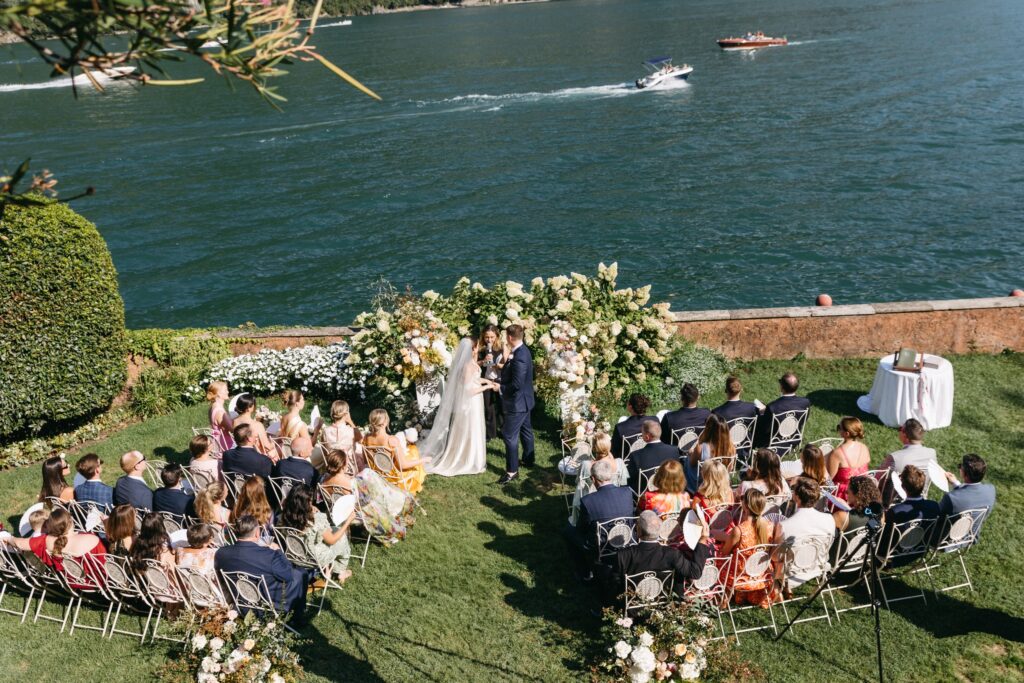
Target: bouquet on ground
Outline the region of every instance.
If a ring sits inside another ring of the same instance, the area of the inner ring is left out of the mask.
[[[632,618],[623,618],[619,612],[606,611],[602,635],[607,643],[607,656],[595,666],[595,672],[606,680],[639,683],[650,681],[678,681],[699,679],[709,665],[708,648],[715,622],[703,605],[696,603],[682,603],[636,611]]]

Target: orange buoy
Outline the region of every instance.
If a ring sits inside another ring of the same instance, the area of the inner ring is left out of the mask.
[[[1009,296],[1016,297],[1024,297],[1024,290],[1018,288],[1011,291]]]
[[[816,301],[816,305],[824,307],[832,306],[833,301],[831,296],[823,293],[818,295]]]

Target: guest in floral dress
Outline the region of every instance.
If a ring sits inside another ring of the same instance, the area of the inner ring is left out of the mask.
[[[748,489],[741,500],[742,519],[732,530],[722,546],[722,554],[734,553],[734,557],[726,587],[734,589],[733,598],[736,605],[751,604],[767,609],[776,597],[774,587],[774,575],[771,567],[760,577],[743,576],[741,585],[736,585],[742,575],[745,564],[753,554],[753,547],[769,544],[777,545],[781,540],[781,529],[779,524],[770,521],[762,516],[766,507],[766,497],[759,489]]]
[[[677,460],[667,460],[660,465],[654,475],[651,486],[656,490],[648,490],[639,498],[637,507],[638,513],[647,510],[652,510],[663,517],[670,514],[677,514],[689,508],[691,503],[690,498],[686,491],[686,479],[682,464]]]
[[[327,471],[321,486],[329,496],[354,493],[358,496],[357,524],[362,525],[370,534],[383,543],[395,543],[404,538],[413,521],[414,499],[403,489],[389,483],[376,472],[368,468],[363,470],[353,477],[347,475],[346,456],[342,451],[331,451],[325,456]]]
[[[326,575],[335,577],[338,583],[343,583],[353,574],[347,567],[352,552],[347,532],[355,516],[355,509],[339,527],[333,524],[327,515],[314,507],[312,490],[303,484],[297,484],[290,489],[285,499],[278,521],[279,527],[295,529],[302,534],[307,547],[311,550],[321,571]]]
[[[202,523],[191,525],[187,532],[188,546],[177,548],[176,553],[177,566],[183,568],[190,569],[213,578],[215,574],[214,559],[216,548],[213,544],[214,538],[214,530],[212,526]]]

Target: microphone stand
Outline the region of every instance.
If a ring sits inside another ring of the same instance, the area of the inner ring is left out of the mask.
[[[868,549],[864,556],[861,573],[866,575],[875,625],[874,629],[879,683],[884,683],[884,674],[882,650],[880,613],[881,607],[880,596],[880,584],[875,550],[877,546],[876,540],[881,526],[879,519],[868,512],[867,531],[866,535],[836,563],[836,567],[828,573],[825,579],[812,594],[803,603],[790,621],[774,639],[777,643],[799,619],[801,615],[820,594],[833,583],[840,570],[867,544]]]

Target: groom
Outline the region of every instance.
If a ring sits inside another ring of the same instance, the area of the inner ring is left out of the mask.
[[[518,447],[521,440],[524,449],[522,463],[525,467],[532,467],[534,463],[534,439],[530,415],[535,403],[533,384],[534,372],[532,354],[523,342],[524,332],[522,325],[512,324],[506,328],[507,346],[507,356],[500,376],[500,391],[505,418],[502,433],[506,448],[506,472],[497,483],[504,485],[518,478],[519,460]]]

